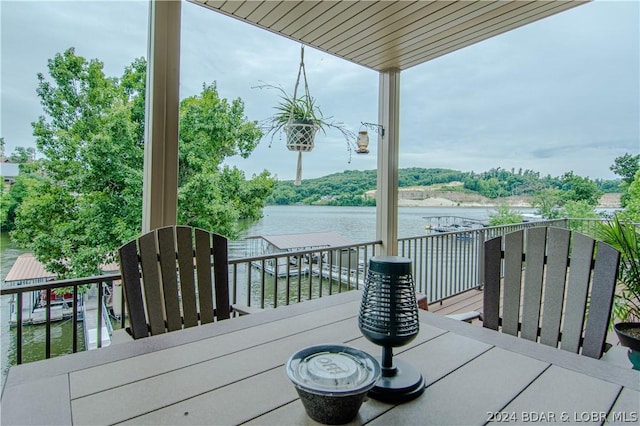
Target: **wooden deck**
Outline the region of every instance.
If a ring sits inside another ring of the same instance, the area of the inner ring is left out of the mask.
[[[476,311],[481,312],[483,307],[483,292],[480,290],[472,289],[438,302],[429,302],[428,307],[428,311],[438,314],[445,315],[458,314],[471,311]],[[481,325],[482,323],[479,319],[472,322]]]

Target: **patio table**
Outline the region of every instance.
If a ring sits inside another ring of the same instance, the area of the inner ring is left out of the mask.
[[[379,356],[380,348],[365,340],[358,328],[357,319],[361,292],[352,291],[185,330],[114,345],[104,348],[12,367],[2,393],[1,424],[18,424],[248,424],[275,425],[312,424],[285,372],[284,365],[291,354],[302,347],[326,343],[345,343]],[[421,328],[418,337],[408,345],[395,350],[395,356],[411,363],[422,371],[427,386],[423,395],[407,404],[393,405],[369,399],[364,402],[354,423],[387,425],[446,424],[522,423],[544,421],[559,423],[637,423],[640,409],[640,372],[611,363],[584,357],[427,312],[420,311]]]

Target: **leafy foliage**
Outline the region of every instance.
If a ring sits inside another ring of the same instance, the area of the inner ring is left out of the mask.
[[[47,269],[61,277],[85,276],[100,273],[100,266],[115,260],[115,249],[141,232],[146,61],[138,58],[126,68],[121,79],[105,77],[101,61],[82,58],[71,48],[48,61],[50,80],[40,73],[37,91],[45,114],[32,124],[38,151],[44,155],[28,173],[21,173],[17,183],[3,199],[3,223],[14,224],[13,239],[34,253]],[[271,194],[275,180],[267,171],[247,181],[242,171],[220,166],[225,158],[232,155],[249,156],[262,136],[256,122],[249,122],[244,115],[244,106],[240,98],[230,102],[219,98],[216,86],[204,84],[202,94],[181,101],[178,223],[201,227],[233,238],[238,235],[242,219],[257,220],[267,196]]]
[[[31,147],[27,148],[21,147],[16,147],[15,151],[9,156],[9,160],[13,163],[21,164],[30,162],[35,160],[35,149]]]
[[[3,232],[12,231],[15,227],[15,223],[16,211],[24,199],[41,178],[38,174],[38,164],[35,162],[20,165],[21,171],[15,179],[14,183],[10,185],[6,193],[3,193],[0,199],[0,227]]]
[[[622,217],[629,221],[636,223],[640,223],[640,170],[638,170],[635,175],[634,179],[629,186],[626,195],[628,195],[628,201],[626,205],[625,209],[622,213]]]
[[[447,191],[457,190],[469,193],[474,193],[495,199],[501,197],[517,195],[532,195],[542,215],[549,218],[559,217],[564,213],[563,206],[571,201],[580,201],[583,196],[588,198],[589,205],[601,195],[598,186],[587,178],[581,178],[570,173],[560,178],[540,177],[538,173],[531,171],[518,172],[495,169],[482,173],[464,172],[448,169],[405,168],[399,170],[399,187],[427,186],[457,182],[464,182],[460,187],[448,186]],[[375,201],[371,196],[367,197],[366,192],[376,190],[376,170],[359,171],[349,170],[319,178],[304,180],[300,186],[296,186],[290,181],[281,181],[277,183],[273,194],[268,200],[269,204],[287,205],[300,203],[305,204],[346,205],[352,206],[375,205]],[[617,181],[608,186],[617,189]]]
[[[629,184],[633,181],[636,174],[640,169],[640,154],[634,155],[627,153],[624,156],[618,157],[614,160],[614,164],[610,166],[610,170],[616,174],[622,177],[623,182]]]
[[[640,169],[640,153],[634,156],[628,153],[615,159],[613,164],[609,169],[622,178],[621,189],[623,193],[621,199],[621,203],[624,208],[628,203],[633,201],[629,193],[629,187],[634,180],[634,177]]]
[[[523,223],[523,216],[516,211],[512,210],[508,204],[501,204],[496,208],[495,212],[490,215],[490,219],[488,223],[489,226],[496,226],[510,224]]]
[[[100,265],[113,261],[113,249],[126,238],[133,236],[140,226],[141,214],[142,139],[135,139],[134,127],[131,121],[131,102],[118,86],[116,79],[108,78],[103,74],[103,64],[97,60],[88,61],[76,55],[74,49],[68,49],[47,62],[52,81],[48,81],[43,74],[38,74],[39,85],[37,91],[45,114],[32,124],[37,148],[42,154],[39,179],[30,187],[16,211],[15,228],[11,235],[17,242],[31,250],[47,269],[61,277],[89,275],[98,273]]]
[[[616,295],[614,310],[615,317],[622,321],[640,321],[640,237],[638,229],[633,223],[624,221],[616,214],[614,218],[605,223],[600,224],[599,233],[599,237],[605,242],[620,251],[621,255],[621,264],[619,272],[619,282],[622,286],[620,290]]]

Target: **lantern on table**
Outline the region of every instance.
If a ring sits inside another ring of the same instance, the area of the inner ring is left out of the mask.
[[[377,383],[369,392],[369,396],[380,401],[396,403],[408,401],[421,395],[425,387],[424,379],[421,373],[410,364],[402,360],[393,358],[393,347],[399,347],[408,344],[418,335],[419,329],[418,309],[411,269],[411,259],[397,256],[375,256],[370,259],[368,274],[360,308],[358,320],[360,330],[367,339],[383,348],[380,360],[381,368],[381,376]]]

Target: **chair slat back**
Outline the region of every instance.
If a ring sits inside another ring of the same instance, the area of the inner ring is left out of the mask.
[[[499,313],[501,292],[500,291],[502,252],[502,238],[499,237],[487,240],[484,244],[484,267],[483,310],[483,326],[494,330],[498,330],[500,325],[500,317]]]
[[[174,331],[182,328],[181,319],[180,304],[177,296],[178,292],[178,280],[176,266],[176,254],[175,241],[172,228],[162,228],[157,231],[157,237],[159,258],[160,266],[162,293],[166,319],[166,327],[168,331]],[[164,324],[161,324],[160,330],[164,328]],[[160,332],[156,330],[153,334]]]
[[[136,240],[133,240],[119,248],[120,265],[122,282],[128,284],[124,288],[131,334],[134,339],[147,336],[148,334],[147,325],[140,274],[140,268]]]
[[[210,234],[200,230],[196,230],[195,235],[195,257],[197,280],[200,309],[200,319],[202,324],[213,322],[214,318],[213,293],[207,289],[213,288],[210,270],[212,263],[211,258],[212,254],[210,249],[211,245],[211,239]]]
[[[517,231],[485,241],[484,312],[483,326],[573,352],[600,359],[603,351],[611,312],[620,257],[619,252],[604,243],[596,241],[585,235],[564,229],[540,227]]]
[[[569,247],[570,231],[565,229],[557,228],[548,228],[547,233],[547,256],[545,281],[543,301],[543,309],[540,342],[550,346],[557,346],[560,339],[560,326],[562,318],[567,270],[569,255]]]
[[[506,235],[504,239],[504,281],[521,283],[522,277],[523,232],[515,232]],[[517,335],[519,330],[521,289],[521,285],[504,285],[504,295],[502,321],[502,331],[508,334]]]
[[[590,278],[591,266],[594,256],[595,241],[592,239],[582,234],[574,233],[573,238],[573,244],[571,256],[571,272],[569,277],[566,300],[563,330],[562,348],[571,352],[578,352],[580,345],[580,338],[585,318],[585,305],[587,307]]]
[[[192,238],[192,232],[191,228],[180,226],[176,228],[177,256],[181,288],[182,304],[184,327],[192,327],[198,325],[198,311],[196,295],[196,285],[194,273],[194,248]]]
[[[602,353],[603,343],[606,338],[612,307],[620,260],[620,252],[607,244],[601,243],[598,246],[598,255],[595,262],[593,277],[593,282],[601,285],[596,286],[594,285],[591,291],[591,302],[587,321],[582,354],[599,359]]]
[[[120,261],[130,326],[132,337],[139,338],[207,323],[231,317],[228,284],[228,262],[227,241],[225,237],[199,229],[182,226],[169,226],[149,232],[122,246],[119,250]],[[216,303],[212,302],[215,293]]]
[[[165,328],[164,321],[164,302],[162,294],[162,282],[161,275],[158,265],[157,242],[155,233],[148,233],[139,238],[138,243],[139,248],[140,264],[144,285],[143,290],[148,323],[152,334],[162,333]],[[128,284],[124,283],[125,287]]]
[[[543,283],[545,260],[546,228],[540,227],[530,229],[527,236],[526,247],[526,252],[531,254],[527,259],[526,265],[527,271],[524,284],[522,326],[521,337],[532,341],[536,341],[538,336],[538,326],[541,313]]]

